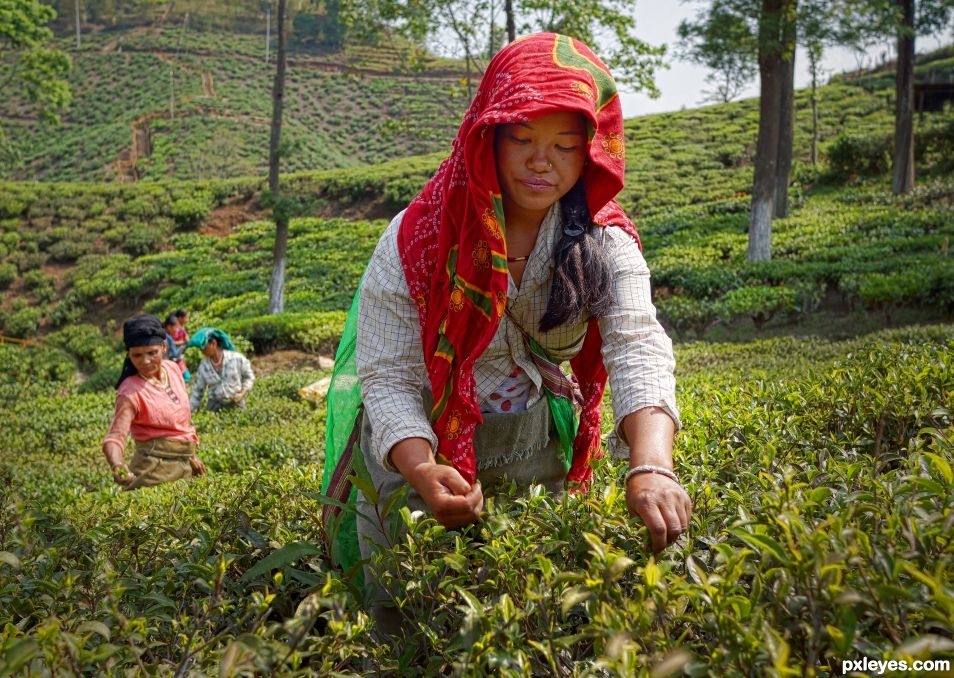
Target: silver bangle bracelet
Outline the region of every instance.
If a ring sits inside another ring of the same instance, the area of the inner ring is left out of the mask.
[[[672,471],[664,467],[653,465],[639,465],[628,470],[624,476],[624,485],[628,483],[629,479],[635,475],[645,473],[654,473],[662,475],[678,483],[679,483],[678,476]]]

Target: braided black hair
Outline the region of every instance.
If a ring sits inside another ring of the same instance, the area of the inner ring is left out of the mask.
[[[587,203],[583,181],[581,178],[561,200],[562,222],[562,235],[556,247],[553,277],[546,311],[539,324],[540,331],[547,331],[562,324],[577,320],[586,309],[592,317],[599,317],[607,313],[614,300],[613,288],[609,264],[602,245],[593,235],[594,224]]]

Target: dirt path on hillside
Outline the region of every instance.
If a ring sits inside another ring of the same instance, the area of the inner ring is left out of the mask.
[[[138,161],[143,158],[147,158],[151,153],[151,138],[149,128],[149,121],[153,118],[161,116],[154,113],[139,116],[130,123],[132,140],[131,145],[121,151],[114,164],[116,172],[116,181],[120,183],[130,183],[138,181],[140,176],[136,166]]]
[[[132,136],[131,145],[121,151],[114,163],[116,171],[116,181],[120,183],[136,182],[141,177],[136,166],[139,160],[148,158],[151,153],[151,138],[149,128],[149,120],[169,117],[169,113],[165,111],[156,111],[139,116],[130,123]],[[157,58],[173,67],[200,74],[203,94],[198,97],[186,98],[184,102],[193,99],[211,99],[215,97],[214,80],[211,72],[179,61],[170,56],[166,53],[157,51],[155,54]],[[182,108],[178,114],[183,117],[189,113],[194,113],[196,109]]]
[[[247,198],[235,199],[211,211],[198,229],[198,234],[214,237],[224,237],[230,235],[236,226],[244,222],[261,220],[270,218],[268,213],[262,211],[258,204],[258,193]]]
[[[202,70],[201,75],[202,79],[203,95],[207,98],[214,98],[215,94],[213,77],[210,71]]]
[[[147,25],[132,30],[126,35],[122,35],[108,42],[101,48],[100,52],[103,53],[115,52],[119,50],[121,44],[125,38],[125,40],[134,39],[147,33],[155,29],[155,26]],[[126,47],[127,51],[134,51]]]
[[[215,96],[213,76],[210,71],[191,64],[180,61],[166,52],[162,51],[155,51],[151,52],[160,60],[168,64],[174,68],[180,68],[185,71],[199,74],[201,81],[203,93],[201,98],[214,98]]]
[[[334,366],[334,359],[328,356],[296,350],[281,350],[266,354],[253,356],[251,361],[256,377],[269,375],[277,372],[331,370]]]
[[[127,35],[122,35],[104,45],[101,49],[101,53],[113,52],[119,50],[122,42],[125,39],[135,38],[145,34],[151,32],[155,35],[159,34],[175,4],[175,0],[171,0],[161,15],[157,16],[155,24],[149,24],[134,29]],[[136,50],[127,48],[127,52]]]

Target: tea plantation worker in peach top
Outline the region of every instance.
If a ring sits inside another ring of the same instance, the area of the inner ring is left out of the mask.
[[[614,79],[589,47],[564,35],[544,33],[520,39],[503,48],[490,62],[448,157],[422,191],[383,233],[364,275],[358,299],[354,358],[365,412],[358,420],[360,452],[374,485],[380,488],[378,510],[396,490],[410,484],[409,508],[427,511],[448,528],[479,520],[486,491],[505,477],[524,487],[540,483],[553,492],[585,490],[592,473],[591,462],[601,454],[601,401],[609,379],[620,451],[631,463],[623,478],[629,510],[647,524],[653,550],[660,551],[689,527],[690,501],[673,470],[672,443],[678,425],[671,342],[656,319],[650,296],[649,274],[635,228],[613,198],[623,186],[624,154],[622,115]],[[357,539],[362,559],[370,558],[373,544],[389,544],[381,526],[360,516],[375,516],[375,507],[358,492]],[[346,501],[338,465],[324,484],[327,495]],[[379,591],[366,581],[372,613],[381,622]],[[329,398],[329,422],[338,393],[334,375]],[[575,378],[566,377],[558,365],[568,360]]]
[[[198,438],[190,419],[191,415],[185,384],[180,370],[174,363],[162,358],[165,349],[166,333],[161,322],[153,315],[140,315],[128,319],[123,325],[123,338],[127,351],[121,375],[116,385],[117,395],[114,416],[102,448],[112,470],[114,480],[128,490],[159,484],[206,473],[206,468],[196,454]],[[124,460],[126,435],[130,433],[135,443],[135,454],[127,466]]]

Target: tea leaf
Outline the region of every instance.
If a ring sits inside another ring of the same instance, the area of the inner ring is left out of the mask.
[[[320,555],[322,551],[313,544],[302,542],[293,542],[274,551],[247,570],[242,577],[242,580],[249,580],[269,572],[274,569],[286,567],[303,557]]]

